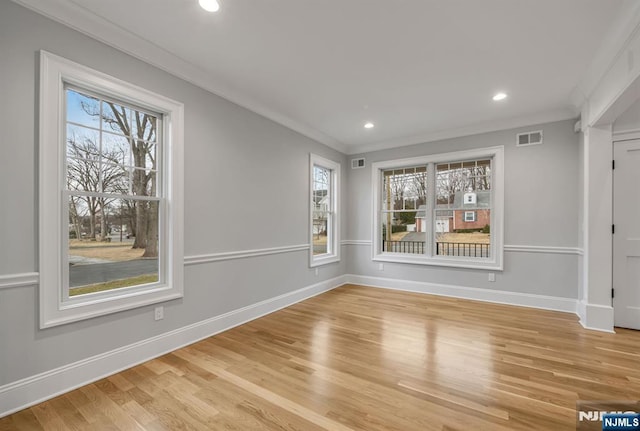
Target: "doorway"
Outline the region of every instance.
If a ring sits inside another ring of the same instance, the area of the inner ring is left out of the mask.
[[[613,291],[614,324],[618,327],[640,330],[640,139],[631,140],[614,142],[614,152],[615,168],[613,172],[613,219],[615,230],[613,237]]]

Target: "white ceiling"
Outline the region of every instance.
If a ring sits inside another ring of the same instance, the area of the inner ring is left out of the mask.
[[[582,80],[597,51],[613,27],[625,5],[633,0],[218,0],[222,9],[213,15],[202,11],[195,0],[16,0],[94,36],[322,142],[349,153],[427,141],[433,139],[578,116],[570,101],[571,93]],[[505,90],[510,97],[499,104],[491,100],[493,93]],[[374,121],[376,128],[364,130],[364,122]]]

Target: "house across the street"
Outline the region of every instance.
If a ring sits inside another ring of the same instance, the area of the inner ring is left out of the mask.
[[[456,193],[452,204],[438,204],[436,208],[437,212],[436,217],[436,232],[440,233],[453,232],[469,229],[481,229],[490,224],[490,191],[477,191],[465,193]],[[416,232],[424,232],[428,229],[429,223],[426,211],[426,205],[420,205],[416,214]]]

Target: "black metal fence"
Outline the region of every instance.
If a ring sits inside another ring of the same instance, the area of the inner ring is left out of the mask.
[[[383,244],[383,251],[402,253],[419,254],[424,254],[425,241],[400,241],[384,240],[382,246]]]
[[[490,249],[490,244],[482,243],[463,243],[441,242],[436,242],[436,255],[454,256],[477,257],[481,257],[485,258],[489,257]]]
[[[467,243],[445,242],[436,242],[436,255],[447,256],[478,257],[486,258],[490,257],[490,244],[482,243]],[[424,254],[425,248],[425,241],[398,241],[384,240],[382,244],[382,251],[399,253],[420,254]]]

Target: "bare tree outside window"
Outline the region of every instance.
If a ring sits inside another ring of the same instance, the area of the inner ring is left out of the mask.
[[[159,232],[158,159],[160,142],[158,132],[160,116],[69,87],[66,91],[67,110],[66,115],[66,163],[69,218],[69,296],[158,282]]]
[[[425,235],[423,230],[419,230],[416,218],[419,214],[419,209],[425,205],[427,193],[427,166],[417,166],[383,171],[383,194],[382,234],[384,251],[420,254],[424,252]]]

